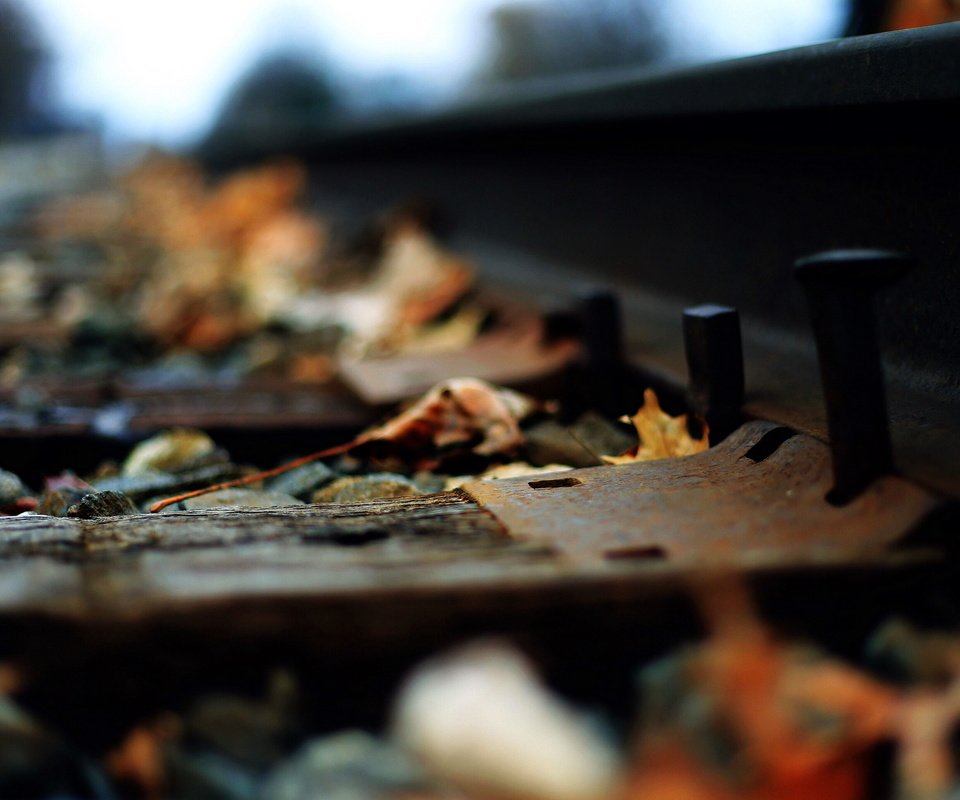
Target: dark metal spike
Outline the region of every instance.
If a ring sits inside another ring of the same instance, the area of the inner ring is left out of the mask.
[[[893,471],[893,460],[886,405],[883,371],[877,336],[873,296],[877,291],[905,274],[915,264],[911,258],[901,253],[878,250],[834,250],[797,260],[794,273],[806,291],[818,354],[832,454],[835,485],[830,500],[841,505],[854,498],[878,477]]]
[[[711,443],[715,444],[723,439],[739,425],[744,393],[744,368],[739,313],[735,308],[717,305],[703,305],[683,310],[683,333],[688,372],[688,404],[694,413],[705,419],[710,429]]]

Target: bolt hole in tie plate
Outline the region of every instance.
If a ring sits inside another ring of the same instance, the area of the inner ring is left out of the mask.
[[[756,463],[762,462],[774,453],[789,439],[796,435],[795,431],[787,427],[779,426],[770,430],[766,433],[742,456]]]
[[[938,505],[938,499],[920,487],[895,476],[881,476],[848,504],[838,508],[824,500],[833,483],[829,448],[823,442],[772,423],[756,421],[745,424],[717,446],[693,456],[632,464],[579,469],[532,481],[522,478],[469,482],[463,491],[497,517],[514,538],[548,544],[568,558],[669,561],[708,568],[747,566],[770,563],[807,563],[822,558],[853,558],[879,553],[895,543]],[[576,491],[542,491],[576,485]]]
[[[528,486],[533,489],[548,489],[570,487],[579,486],[583,485],[582,481],[575,477],[564,477],[563,478],[536,480],[528,482]]]

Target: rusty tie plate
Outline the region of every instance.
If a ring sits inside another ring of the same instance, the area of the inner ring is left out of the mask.
[[[500,519],[512,537],[548,543],[565,555],[584,558],[653,557],[707,566],[752,564],[769,561],[806,561],[812,558],[874,554],[895,542],[937,505],[937,499],[923,489],[893,475],[879,479],[853,501],[839,508],[824,500],[833,483],[829,449],[822,441],[764,422],[750,422],[706,452],[688,457],[617,466],[602,466],[527,478],[469,482],[462,490]]]

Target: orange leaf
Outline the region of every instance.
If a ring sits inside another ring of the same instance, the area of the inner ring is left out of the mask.
[[[622,421],[632,423],[637,431],[640,441],[637,447],[620,456],[602,456],[604,462],[612,464],[623,464],[690,455],[704,451],[709,447],[708,438],[709,432],[705,425],[702,437],[698,440],[691,437],[687,429],[687,415],[672,417],[661,410],[656,393],[649,388],[644,391],[644,405],[631,417],[623,417]]]

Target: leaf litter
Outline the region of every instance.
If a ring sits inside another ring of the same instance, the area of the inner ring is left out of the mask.
[[[306,798],[321,796],[551,800],[767,800],[816,797],[825,800],[869,800],[877,796],[917,800],[951,797],[960,781],[951,745],[960,716],[960,634],[948,631],[921,631],[896,618],[888,621],[869,639],[858,661],[840,659],[807,641],[783,637],[761,620],[743,583],[732,576],[704,580],[693,592],[707,630],[704,637],[637,664],[637,699],[620,698],[616,712],[633,720],[622,730],[608,721],[612,706],[587,709],[552,688],[541,676],[535,660],[504,639],[475,640],[434,655],[414,667],[396,690],[383,732],[331,731],[312,717],[295,673],[274,670],[263,696],[211,692],[180,708],[169,708],[139,722],[96,763],[87,762],[85,775],[99,770],[101,787],[111,780],[133,798],[193,796],[209,785],[221,786],[227,800]],[[35,788],[33,796],[50,797],[77,768],[77,758],[13,701],[30,683],[12,664],[0,663],[0,740],[18,749],[18,785]],[[878,796],[876,748],[891,747],[888,792]],[[0,754],[0,789],[7,777],[3,750]],[[886,670],[894,662],[903,670],[893,681]]]
[[[238,465],[204,432],[180,427],[161,432],[136,445],[119,467],[108,463],[84,480],[70,473],[49,478],[44,492],[34,494],[11,472],[4,480],[7,514],[36,509],[40,513],[63,515],[90,492],[122,494],[154,512],[214,493],[221,493],[206,504],[191,503],[191,507],[216,507],[227,503],[277,505],[284,495],[310,502],[315,495],[325,502],[340,502],[337,492],[322,492],[323,486],[341,477],[386,472],[390,480],[367,480],[343,496],[361,500],[395,495],[411,476],[426,474],[420,483],[433,491],[454,488],[472,478],[495,480],[566,470],[578,465],[576,456],[619,463],[700,452],[708,441],[688,436],[685,417],[670,417],[660,411],[655,394],[648,389],[644,406],[632,419],[644,442],[621,456],[594,454],[584,436],[599,444],[621,441],[622,433],[597,415],[566,425],[557,421],[558,405],[474,378],[454,378],[440,383],[381,424],[369,428],[347,442],[288,461],[267,471]],[[126,508],[117,496],[85,502],[86,515],[98,508]],[[557,453],[568,452],[574,464],[554,460]],[[544,445],[551,439],[557,446]],[[378,485],[385,494],[376,494]]]

